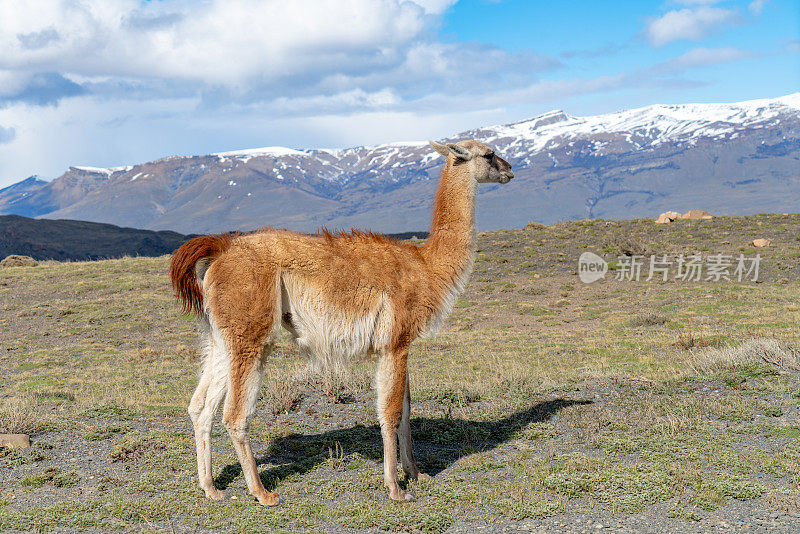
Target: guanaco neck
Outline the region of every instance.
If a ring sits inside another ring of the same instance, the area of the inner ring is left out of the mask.
[[[457,162],[453,156],[449,156],[442,172],[435,200],[429,238],[423,247],[423,253],[433,274],[442,282],[448,285],[459,282],[472,265],[474,250],[474,213],[476,182],[472,175],[469,162]]]

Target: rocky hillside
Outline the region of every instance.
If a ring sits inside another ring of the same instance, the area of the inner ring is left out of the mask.
[[[743,214],[800,211],[800,97],[800,93],[775,99],[723,104],[660,105],[594,117],[573,117],[559,110],[512,124],[457,133],[451,140],[475,138],[492,145],[513,164],[517,179],[505,186],[489,184],[480,187],[477,223],[480,230],[523,226],[530,221],[549,223],[563,220],[598,217],[616,219],[654,216],[663,211],[702,208],[714,214]],[[428,225],[432,197],[442,161],[423,141],[336,150],[296,150],[274,147],[188,157],[172,157],[134,166],[113,168],[74,167],[48,184],[32,178],[0,191],[0,213],[14,213],[37,217],[81,219],[149,229],[170,229],[187,233],[250,229],[265,225],[312,231],[324,225],[330,228],[365,227],[384,232],[424,230]]]

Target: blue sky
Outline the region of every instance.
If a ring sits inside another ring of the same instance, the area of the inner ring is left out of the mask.
[[[553,102],[573,113],[591,114],[656,103],[721,102],[776,96],[800,91],[800,58],[797,54],[800,35],[800,3],[794,1],[732,2],[618,0],[611,2],[505,0],[501,2],[482,0],[463,0],[457,3],[445,19],[441,29],[442,37],[459,41],[480,40],[512,51],[529,49],[558,58],[564,66],[548,75],[548,79],[592,78],[652,68],[700,48],[719,52],[708,56],[708,63],[672,73],[672,87],[657,85],[585,95]],[[674,38],[662,43],[649,39],[648,26],[672,12],[690,12],[704,9],[727,11],[729,15],[718,23],[699,24],[697,36],[683,36],[676,27]],[[544,109],[534,104],[531,109]]]
[[[441,137],[478,126],[515,121],[557,108],[576,115],[598,114],[657,103],[723,102],[780,96],[800,90],[800,4],[795,0],[540,1],[528,0],[169,0],[154,1],[0,0],[0,188],[36,173],[48,179],[59,175],[70,165],[114,166],[136,163],[176,154],[201,154],[243,148],[278,145],[297,148],[336,147]]]

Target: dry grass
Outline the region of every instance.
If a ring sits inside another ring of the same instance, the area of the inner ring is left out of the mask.
[[[350,366],[343,365],[338,362],[328,362],[324,360],[314,360],[295,374],[295,380],[307,387],[315,389],[328,398],[337,403],[346,401],[355,395],[369,390],[372,386],[372,375],[367,369],[357,363]]]
[[[262,389],[262,398],[266,402],[269,412],[274,416],[285,413],[290,413],[296,410],[303,398],[303,390],[305,383],[287,376],[270,376],[265,377]]]
[[[665,316],[653,313],[650,313],[645,315],[635,317],[630,320],[630,326],[636,327],[643,326],[657,326],[665,324],[669,319]]]
[[[653,245],[637,238],[625,235],[617,235],[611,239],[607,246],[616,250],[620,256],[648,256],[657,252],[654,248]]]
[[[36,432],[44,427],[45,423],[44,419],[39,415],[37,415],[36,405],[32,396],[24,396],[20,397],[3,398],[0,402],[0,433],[10,433],[31,434]]]
[[[710,349],[699,353],[690,364],[692,371],[696,373],[713,373],[729,370],[744,365],[752,364],[773,366],[782,371],[800,371],[800,350],[792,346],[774,339],[764,338],[754,338],[736,346]]]

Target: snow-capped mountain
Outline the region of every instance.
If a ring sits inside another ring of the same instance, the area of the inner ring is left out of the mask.
[[[702,139],[715,139],[736,138],[742,128],[757,129],[780,125],[782,114],[800,111],[800,92],[780,98],[755,100],[729,104],[656,105],[610,114],[588,117],[570,117],[560,110],[550,112],[535,118],[503,126],[498,126],[466,132],[484,135],[488,142],[501,143],[509,138],[513,140],[509,146],[509,154],[520,157],[532,150],[539,151],[562,144],[566,141],[604,134],[620,134],[627,143],[639,149],[652,148],[664,143],[675,142],[696,142]]]
[[[727,104],[658,105],[592,117],[574,117],[558,110],[516,123],[475,129],[453,136],[451,140],[475,138],[493,146],[513,165],[516,179],[506,186],[491,184],[479,187],[477,222],[479,229],[521,226],[532,220],[548,223],[560,220],[593,217],[618,218],[651,217],[663,211],[701,208],[717,214],[800,211],[800,97],[799,93],[779,98]],[[49,183],[26,180],[0,191],[0,212],[51,218],[82,219],[150,229],[171,229],[186,233],[247,229],[268,225],[304,230],[358,226],[388,232],[425,229],[428,225],[432,195],[443,160],[424,141],[334,150],[298,150],[276,147],[224,152],[205,156],[171,157],[138,165],[117,168],[71,167],[65,174]]]

